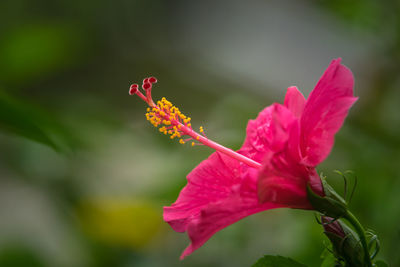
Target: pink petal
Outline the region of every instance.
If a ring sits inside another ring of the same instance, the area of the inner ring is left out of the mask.
[[[341,127],[350,108],[357,99],[353,94],[353,76],[350,70],[346,67],[340,64],[340,58],[332,61],[327,69],[320,79],[307,101],[301,119],[301,133],[300,146],[303,159],[302,163],[311,166],[316,166],[328,156],[334,143],[334,136]]]
[[[300,164],[293,158],[288,150],[277,153],[271,153],[267,156],[259,175],[258,182],[258,195],[261,203],[273,203],[292,208],[303,209],[313,209],[307,198],[307,193],[306,188],[309,183],[313,191],[320,195],[323,195],[323,191],[321,181],[315,169]]]
[[[284,106],[280,104],[274,104],[261,111],[255,120],[250,120],[247,126],[245,142],[240,150],[240,152],[258,162],[263,162],[265,155],[271,151],[279,151],[284,148],[289,138],[288,130],[292,125],[293,123],[297,121],[293,114]]]
[[[260,176],[264,179],[259,179],[259,199],[261,203],[279,203],[288,207],[294,208],[305,209],[312,209],[311,205],[307,199],[306,190],[306,180],[301,178],[290,176],[280,177],[282,176],[276,176],[272,174]]]
[[[298,120],[292,112],[284,106],[275,104],[263,110],[255,120],[249,122],[247,130],[247,134],[245,142],[240,151],[244,154],[262,163],[263,167],[259,172],[257,186],[258,195],[260,203],[274,203],[283,206],[293,208],[312,209],[306,195],[306,187],[309,182],[314,190],[317,194],[322,194],[322,185],[315,169],[300,164],[301,159],[299,145],[300,133]]]
[[[186,231],[187,225],[194,217],[198,216],[202,208],[212,202],[217,202],[229,197],[235,187],[239,186],[242,180],[241,173],[241,167],[238,161],[219,153],[215,152],[207,159],[203,161],[193,170],[187,175],[188,184],[182,190],[176,202],[169,207],[164,207],[164,220],[169,223],[174,230],[180,232]]]
[[[182,258],[191,253],[202,245],[214,234],[218,231],[243,218],[254,213],[278,207],[280,205],[268,203],[264,204],[259,204],[257,195],[256,182],[257,170],[250,168],[234,159],[215,151],[210,157],[195,168],[188,176],[188,183],[181,192],[176,202],[169,207],[164,207],[164,220],[170,224],[174,230],[181,232],[187,231],[188,235],[191,240],[191,245],[182,253]]]
[[[184,251],[181,256],[182,259],[200,247],[214,234],[224,228],[249,215],[259,212],[280,207],[279,205],[271,203],[259,204],[257,199],[253,197],[246,199],[241,198],[237,196],[232,196],[232,197],[221,202],[211,204],[201,212],[198,220],[196,220],[189,224],[187,232],[191,240],[191,244]]]
[[[302,93],[294,86],[287,88],[287,91],[284,102],[284,106],[285,106],[292,112],[295,117],[300,118],[302,113],[303,112],[306,101]]]

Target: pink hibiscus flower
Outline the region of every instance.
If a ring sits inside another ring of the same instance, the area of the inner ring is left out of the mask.
[[[182,190],[176,202],[168,207],[164,207],[164,219],[176,232],[186,232],[192,242],[181,255],[182,259],[200,247],[213,235],[218,231],[249,215],[266,210],[283,207],[302,209],[313,209],[307,198],[306,188],[309,184],[311,189],[320,196],[324,195],[321,181],[315,169],[328,155],[333,145],[335,133],[339,130],[350,108],[357,98],[353,96],[353,75],[349,69],[340,64],[340,58],[331,62],[307,100],[295,87],[289,87],[283,105],[275,103],[261,111],[255,120],[250,120],[247,127],[247,134],[243,146],[236,152],[222,146],[195,132],[191,127],[190,120],[169,102],[164,99],[156,105],[151,99],[151,84],[157,81],[153,78],[144,79],[143,87],[147,96],[142,95],[138,90],[138,85],[132,85],[129,93],[138,95],[149,104],[147,118],[154,126],[165,125],[159,130],[166,134],[171,134],[171,138],[180,137],[184,134],[190,138],[179,142],[184,143],[191,139],[211,147],[216,150],[210,157],[199,164],[187,177],[188,183]],[[202,126],[199,131],[203,133]]]

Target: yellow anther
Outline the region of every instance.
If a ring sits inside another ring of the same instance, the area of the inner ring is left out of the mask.
[[[201,125],[200,128],[199,128],[201,133],[205,132],[204,131],[203,127]]]
[[[161,133],[170,135],[170,138],[173,139],[177,137],[180,138],[185,135],[181,130],[182,127],[191,127],[191,118],[186,116],[182,114],[180,110],[170,102],[163,97],[160,101],[157,101],[157,106],[147,108],[146,118],[152,125],[156,127],[160,127],[159,130]],[[182,139],[180,139],[179,143],[183,144],[186,142]],[[198,140],[200,138],[195,138]]]
[[[195,146],[195,142],[193,142],[192,141],[191,146]]]
[[[201,138],[198,136],[196,136],[196,140],[199,140]]]

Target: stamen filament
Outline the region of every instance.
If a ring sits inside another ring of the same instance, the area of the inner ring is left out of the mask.
[[[259,163],[233,150],[219,144],[207,138],[202,136],[198,133],[193,130],[194,129],[189,129],[185,126],[182,126],[181,129],[186,135],[188,135],[197,140],[203,144],[215,150],[233,158],[242,162],[253,168],[260,169],[262,165]]]
[[[131,85],[129,92],[130,95],[136,94],[151,107],[147,109],[146,118],[156,127],[162,125],[166,125],[159,128],[160,133],[169,134],[172,140],[176,137],[180,138],[184,135],[190,136],[190,138],[178,140],[182,144],[193,139],[199,142],[199,143],[192,142],[191,145],[205,145],[232,158],[244,163],[253,168],[260,169],[262,165],[255,161],[233,150],[223,146],[207,138],[202,127],[200,127],[200,134],[193,130],[191,126],[191,118],[186,116],[180,112],[178,108],[172,105],[173,104],[164,98],[156,104],[153,102],[151,95],[152,84],[157,82],[156,77],[145,78],[143,82],[142,87],[146,93],[145,97],[139,90],[137,84]]]
[[[219,144],[201,135],[195,131],[193,129],[186,126],[180,122],[176,120],[172,122],[172,123],[177,126],[178,129],[184,133],[184,134],[189,136],[207,146],[214,149],[215,150],[242,162],[253,168],[260,169],[262,165],[259,163],[233,150]],[[169,115],[165,115],[164,118],[167,119]],[[160,110],[158,106],[154,107],[159,110]]]
[[[135,94],[137,95],[143,100],[147,103],[147,98],[139,91],[138,86],[137,84],[132,84],[130,88],[129,93],[131,95]]]

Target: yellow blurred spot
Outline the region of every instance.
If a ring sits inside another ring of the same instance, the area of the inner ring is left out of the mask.
[[[93,238],[104,243],[114,245],[130,247],[136,249],[144,247],[157,235],[163,226],[163,221],[159,209],[149,201],[135,201],[127,199],[93,199],[80,204],[77,214],[79,219],[85,231]]]

